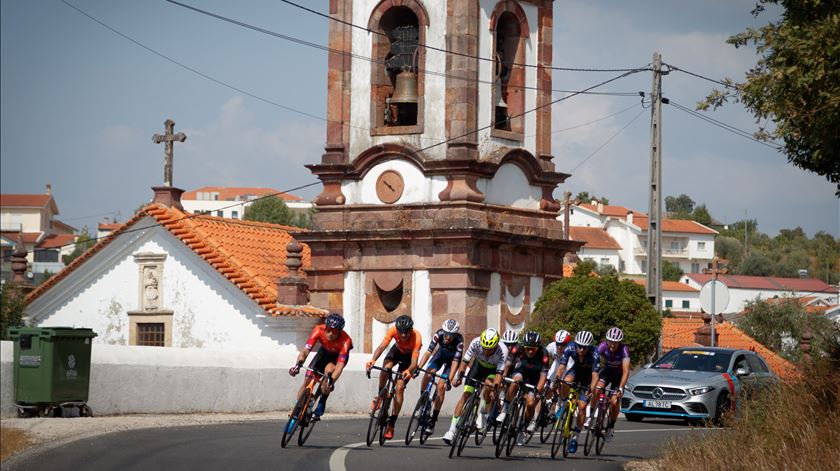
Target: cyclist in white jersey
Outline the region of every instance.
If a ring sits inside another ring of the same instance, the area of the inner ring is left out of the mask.
[[[486,425],[486,417],[488,406],[492,403],[494,386],[500,385],[507,358],[508,351],[505,345],[499,343],[500,337],[495,329],[490,328],[486,330],[478,337],[472,340],[464,355],[458,371],[455,373],[452,385],[456,387],[460,385],[468,364],[470,368],[468,378],[484,382],[484,387],[480,404],[480,412],[475,420],[478,428],[483,429]],[[467,399],[476,389],[469,383],[464,386],[464,391],[454,410],[450,428],[444,435],[443,439],[445,443],[450,444]]]

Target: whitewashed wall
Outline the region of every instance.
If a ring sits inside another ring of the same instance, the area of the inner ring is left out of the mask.
[[[663,290],[662,294],[663,300],[663,309],[670,309],[674,311],[681,311],[700,312],[701,310],[699,299],[699,292],[693,292],[671,291]],[[666,307],[666,302],[670,300],[674,304],[670,307]],[[683,307],[683,301],[688,301],[688,307]]]
[[[606,264],[613,266],[617,271],[619,268],[619,251],[616,249],[594,249],[583,247],[578,253],[579,257],[584,260],[589,259],[601,265],[603,264],[602,259],[606,259]]]
[[[447,187],[447,180],[445,176],[425,177],[420,169],[410,162],[400,159],[395,159],[378,164],[370,169],[360,181],[349,180],[342,181],[342,193],[346,199],[346,204],[382,204],[376,193],[376,182],[380,175],[387,170],[393,170],[399,172],[404,181],[404,190],[402,195],[394,204],[434,203],[440,201],[438,194]]]
[[[535,210],[539,209],[542,193],[540,188],[530,185],[525,174],[517,165],[509,163],[499,167],[492,179],[479,179],[476,186],[478,190],[485,194],[485,203]]]

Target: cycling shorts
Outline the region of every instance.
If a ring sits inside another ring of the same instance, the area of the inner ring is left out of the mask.
[[[600,379],[604,384],[605,389],[610,387],[611,385],[614,390],[619,387],[622,376],[622,371],[618,369],[619,370],[606,368],[600,372]]]
[[[403,372],[410,366],[412,358],[412,353],[410,352],[406,354],[402,353],[397,347],[395,343],[389,351],[384,360],[384,363],[391,362],[400,366],[398,370],[401,374]]]
[[[495,379],[496,368],[488,368],[476,362],[471,367],[466,379],[471,379],[480,382],[484,382],[487,378]],[[463,390],[468,393],[472,393],[476,388],[468,381],[467,381]]]
[[[525,383],[536,387],[538,384],[541,375],[541,371],[536,371],[536,372],[532,369],[514,369],[509,376],[513,377],[517,374],[522,375],[522,378]]]
[[[429,370],[433,370],[448,374],[451,373],[451,365],[455,355],[454,351],[450,353],[446,353],[439,351],[430,359],[425,368],[425,369]],[[440,371],[442,367],[444,371]]]
[[[339,354],[338,352],[332,353],[327,351],[321,346],[311,361],[309,367],[322,375],[327,365],[332,364],[336,364],[338,360]],[[315,375],[310,371],[306,371],[306,377],[311,377]]]
[[[587,395],[589,389],[589,385],[583,386],[579,381],[585,381],[588,383],[591,379],[592,370],[590,369],[577,371],[574,367],[573,369],[569,370],[564,373],[564,380],[574,383],[578,378],[578,383],[577,387],[579,394],[579,401],[587,401],[586,395]]]

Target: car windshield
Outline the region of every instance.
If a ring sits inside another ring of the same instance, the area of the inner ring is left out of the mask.
[[[725,372],[729,364],[732,353],[726,352],[719,352],[700,350],[673,350],[665,355],[656,362],[652,367],[656,369],[666,369],[685,370],[709,372]]]

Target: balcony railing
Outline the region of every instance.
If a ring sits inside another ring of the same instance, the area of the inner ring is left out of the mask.
[[[690,251],[686,248],[680,249],[673,249],[667,248],[662,250],[662,255],[666,257],[688,257]]]

